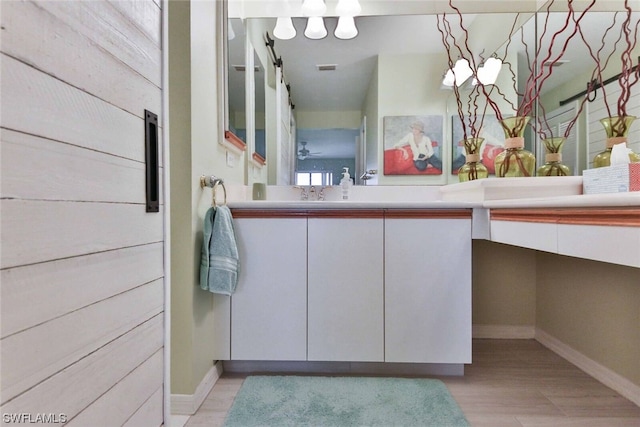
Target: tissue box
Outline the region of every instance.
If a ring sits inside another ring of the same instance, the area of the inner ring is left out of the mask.
[[[640,163],[630,163],[585,170],[583,172],[583,194],[616,193],[634,191],[640,191]]]

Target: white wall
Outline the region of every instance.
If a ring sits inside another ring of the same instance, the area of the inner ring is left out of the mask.
[[[200,189],[200,175],[214,175],[223,179],[230,196],[235,189],[241,193],[234,197],[244,197],[245,167],[245,154],[231,153],[232,163],[228,164],[227,149],[220,143],[223,130],[218,120],[218,98],[220,90],[217,84],[221,52],[217,50],[219,1],[169,1],[169,98],[171,145],[171,303],[171,394],[191,399],[204,378],[210,373],[221,349],[215,348],[214,337],[217,332],[215,318],[216,304],[225,297],[201,290],[199,286],[199,272],[204,214],[211,204],[211,188]]]
[[[163,229],[164,203],[157,214],[145,212],[145,108],[157,114],[162,128],[162,77],[161,8],[156,1],[113,2],[2,2],[2,63],[1,102],[2,184],[1,217],[2,247],[0,266],[2,322],[0,331],[2,392],[0,413],[7,414],[52,414],[74,426],[105,425],[160,426],[163,422],[163,328],[164,306]]]
[[[378,133],[379,127],[378,122],[379,118],[378,113],[378,67],[377,63],[369,83],[363,109],[366,118],[365,139],[365,170],[378,170],[377,174],[372,175],[371,179],[367,181],[367,185],[374,185],[378,184],[378,177],[382,172],[381,165],[378,161]]]

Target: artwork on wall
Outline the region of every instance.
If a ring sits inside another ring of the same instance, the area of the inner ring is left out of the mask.
[[[495,115],[484,115],[479,135],[484,140],[480,148],[481,161],[487,168],[490,175],[495,175],[494,161],[496,156],[504,150],[504,132],[500,124]],[[458,169],[465,163],[465,152],[463,140],[464,136],[459,115],[456,115],[452,117],[452,161],[451,170],[454,175],[458,173]]]
[[[384,132],[383,136],[384,148],[383,170],[385,175],[442,175],[443,116],[435,115],[428,116],[386,116],[383,120]]]

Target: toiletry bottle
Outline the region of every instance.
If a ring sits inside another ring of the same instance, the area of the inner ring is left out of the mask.
[[[344,172],[342,174],[343,176],[340,182],[340,183],[342,190],[342,199],[344,200],[348,200],[349,198],[349,193],[350,187],[352,184],[349,172],[348,171],[348,167],[343,167]]]

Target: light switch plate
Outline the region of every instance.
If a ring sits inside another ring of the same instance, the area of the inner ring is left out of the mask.
[[[234,167],[235,163],[235,157],[231,152],[227,151],[226,154],[226,163],[228,167]]]

